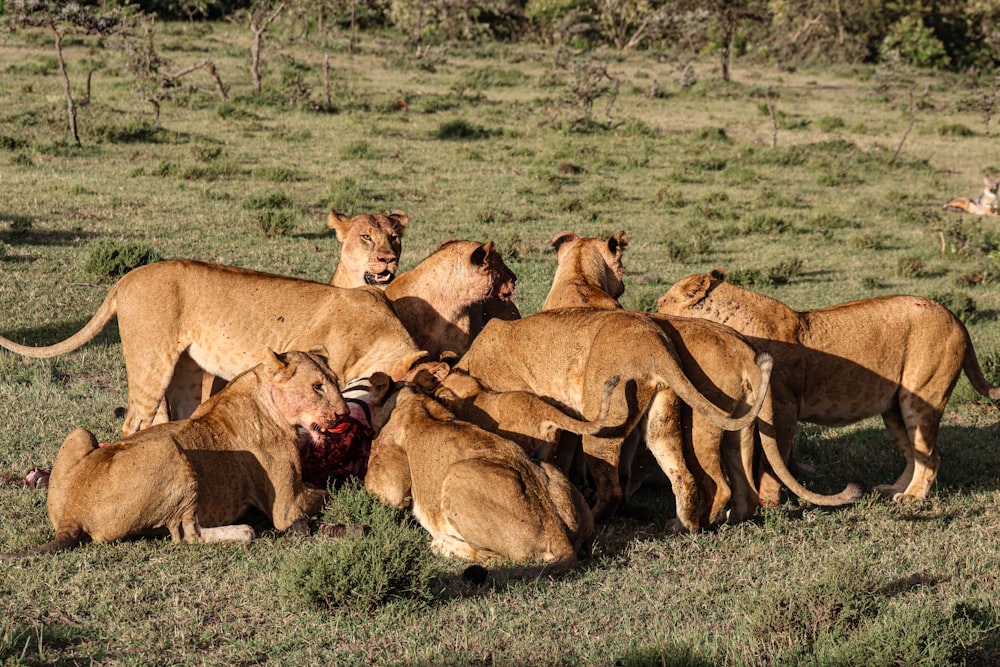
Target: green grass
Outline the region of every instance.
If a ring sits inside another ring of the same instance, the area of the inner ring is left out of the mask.
[[[647,310],[676,279],[717,267],[800,310],[881,294],[906,293],[937,297],[965,318],[986,372],[1000,383],[996,240],[1000,223],[940,211],[950,197],[978,195],[991,158],[983,156],[978,116],[954,108],[963,87],[914,74],[909,85],[934,89],[934,104],[916,111],[915,127],[894,159],[909,122],[888,95],[872,95],[872,71],[782,71],[736,62],[732,85],[720,85],[714,57],[693,63],[699,84],[674,86],[676,63],[628,52],[605,63],[623,82],[608,124],[601,100],[585,132],[545,124],[546,109],[565,91],[552,74],[552,50],[509,44],[487,54],[455,44],[436,52],[433,67],[419,64],[400,35],[364,34],[354,53],[331,56],[332,110],[320,101],[322,54],[315,46],[282,39],[268,43],[262,98],[253,96],[245,60],[249,35],[236,24],[157,26],[177,66],[211,57],[230,91],[225,104],[193,82],[163,105],[158,126],[121,74],[113,53],[82,37],[66,44],[74,90],[82,90],[86,59],[100,52],[107,65],[95,71],[90,102],[80,108],[81,149],[71,145],[50,42],[16,34],[0,52],[0,333],[21,342],[48,344],[65,338],[89,320],[112,282],[87,270],[91,246],[149,248],[163,258],[191,258],[328,281],[340,250],[321,213],[332,207],[346,214],[402,209],[410,216],[401,268],[408,269],[449,237],[495,241],[518,278],[516,301],[525,315],[541,306],[556,264],[548,239],[564,228],[588,237],[628,231],[624,305]],[[743,524],[697,535],[668,535],[669,490],[644,489],[636,500],[652,508],[649,520],[616,518],[599,527],[595,555],[583,568],[559,578],[474,585],[460,579],[464,564],[433,557],[408,575],[415,594],[374,595],[361,607],[329,603],[350,576],[376,594],[392,568],[418,561],[409,541],[399,553],[269,532],[249,546],[173,546],[161,539],[85,546],[76,551],[0,567],[0,659],[9,664],[298,664],[891,665],[992,664],[1000,660],[1000,581],[995,536],[1000,533],[1000,439],[997,407],[974,393],[963,378],[956,389],[940,434],[943,465],[930,499],[920,506],[898,506],[873,497],[840,512],[787,504]],[[126,397],[120,342],[114,325],[90,344],[61,358],[36,360],[0,355],[0,551],[23,549],[51,538],[43,494],[16,484],[31,465],[49,465],[64,436],[77,425],[114,439]],[[796,456],[815,463],[819,474],[805,482],[817,491],[837,491],[851,478],[872,486],[894,480],[904,463],[878,419],[841,429],[801,428]],[[773,149],[771,115],[759,111],[764,89],[772,91],[780,123]],[[645,96],[652,78],[666,83],[659,97]],[[373,558],[367,571],[346,567],[361,558]]]

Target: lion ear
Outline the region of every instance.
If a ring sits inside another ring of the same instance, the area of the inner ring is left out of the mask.
[[[400,236],[409,223],[409,219],[406,213],[401,210],[394,210],[387,216],[393,224]]]
[[[725,282],[725,272],[723,266],[717,266],[709,274],[711,278],[721,282]]]
[[[555,234],[550,241],[550,244],[555,250],[558,256],[564,248],[569,246],[567,244],[580,239],[578,235],[572,231],[568,230],[563,230]]]
[[[274,378],[279,380],[288,375],[289,364],[284,353],[277,353],[269,347],[265,349],[263,363],[268,374]]]
[[[625,231],[623,230],[611,237],[608,241],[608,249],[613,255],[620,256],[629,245],[629,240]]]
[[[334,231],[339,242],[343,243],[353,223],[351,218],[341,213],[331,209],[328,216],[327,222],[328,228]]]
[[[690,307],[702,300],[706,297],[712,286],[713,275],[702,274],[685,278],[681,286],[681,291],[687,299],[682,305],[684,307]]]
[[[369,383],[371,387],[371,393],[373,401],[376,405],[382,404],[393,388],[394,383],[391,377],[380,371],[372,374],[369,378]]]
[[[479,246],[473,250],[470,259],[472,263],[477,266],[482,267],[485,265],[487,257],[494,252],[494,242],[491,240]]]

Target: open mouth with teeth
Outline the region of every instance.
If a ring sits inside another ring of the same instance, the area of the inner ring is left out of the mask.
[[[380,286],[389,284],[393,279],[395,274],[388,270],[378,273],[365,272],[364,277],[365,283],[368,285]]]

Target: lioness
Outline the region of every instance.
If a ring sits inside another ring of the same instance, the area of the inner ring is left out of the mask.
[[[327,226],[334,231],[341,246],[339,262],[330,282],[334,286],[348,288],[370,285],[384,287],[392,281],[396,274],[401,251],[401,238],[409,222],[408,216],[401,210],[392,211],[388,216],[377,214],[361,214],[350,217],[331,209],[328,216]]]
[[[552,285],[541,310],[569,307],[622,308],[617,300],[624,292],[622,256],[629,243],[626,233],[622,231],[605,240],[598,238],[582,238],[573,232],[566,230],[555,234],[550,242],[557,252],[557,266]]]
[[[434,399],[407,386],[379,400],[377,420],[383,424],[373,445],[364,487],[394,508],[411,508],[415,518],[433,536],[432,547],[436,553],[480,562],[501,559],[550,563],[554,569],[575,566],[579,554],[588,555],[594,532],[593,518],[581,494],[558,469],[548,463],[534,464],[516,444],[458,419]],[[389,380],[385,375],[372,377],[373,386],[378,381],[388,393]]]
[[[604,383],[600,411],[595,421],[577,419],[532,393],[524,391],[497,392],[485,388],[477,379],[460,369],[450,369],[433,395],[459,418],[514,442],[531,458],[551,462],[553,446],[562,430],[578,434],[595,434],[610,427],[606,422],[613,392],[621,379],[617,376],[609,377]]]
[[[187,392],[193,405],[200,403],[202,388],[200,369],[227,380],[255,364],[260,348],[322,350],[330,367],[345,383],[381,370],[399,378],[422,353],[395,314],[381,290],[372,287],[344,289],[309,281],[187,260],[174,260],[143,266],[129,272],[113,286],[95,315],[79,332],[60,343],[44,347],[25,347],[0,336],[0,346],[20,354],[43,359],[75,350],[96,336],[116,314],[127,373],[128,407],[123,427],[124,435],[170,418],[164,398],[169,382],[175,386],[174,396]],[[187,378],[175,378],[175,366],[184,352],[198,365],[188,367],[196,376]]]
[[[739,430],[752,424],[766,394],[763,386],[754,387],[753,406],[739,417],[731,417],[730,411],[742,411],[745,401],[719,407],[703,395],[682,371],[675,346],[647,316],[633,312],[576,308],[545,311],[514,321],[490,321],[456,365],[495,391],[529,391],[577,415],[597,415],[601,401],[600,386],[613,374],[622,377],[620,387],[614,393],[606,422],[621,427],[620,433],[583,435],[583,446],[598,495],[594,511],[595,520],[604,520],[618,507],[623,495],[618,472],[620,462],[628,469],[631,454],[623,449],[626,435],[644,419],[643,437],[671,482],[676,497],[678,521],[689,531],[699,528],[697,488],[684,460],[679,398],[725,430]]]
[[[492,300],[509,303],[514,291],[516,277],[506,265],[491,241],[484,244],[473,241],[448,240],[413,268],[401,274],[387,286],[385,292],[395,312],[416,341],[418,346],[436,359],[442,352],[464,353],[470,342],[478,333],[483,321],[477,318]]]
[[[684,372],[713,403],[732,412],[754,391],[764,401],[759,421],[763,425],[762,442],[767,450],[774,443],[770,436],[770,396],[760,396],[768,384],[770,365],[764,371],[758,353],[737,333],[728,327],[702,320],[656,315],[649,315],[673,343]],[[698,521],[703,528],[717,523],[725,516],[732,523],[752,516],[759,502],[753,478],[754,447],[757,424],[751,424],[740,434],[722,429],[700,412],[684,405],[673,415],[680,423],[686,462],[698,485]],[[555,307],[584,303],[596,308],[617,310],[622,308],[616,299],[624,292],[622,257],[628,242],[624,231],[608,239],[579,237],[571,231],[557,233],[553,240],[558,252],[558,266],[546,304]],[[635,492],[645,477],[671,464],[643,443],[634,443],[635,453],[629,468],[625,499]],[[783,469],[785,484],[804,500],[821,505],[840,505],[857,500],[862,490],[852,485],[839,494],[828,496],[812,493]],[[777,458],[776,449],[770,448],[771,458]]]
[[[74,547],[86,534],[95,542],[110,542],[166,527],[174,543],[253,539],[253,530],[248,526],[231,526],[250,506],[265,512],[279,531],[291,528],[308,531],[307,519],[320,511],[327,492],[303,487],[299,449],[299,439],[318,440],[348,412],[335,376],[318,356],[296,351],[280,354],[268,351],[263,362],[237,377],[196,411],[191,419],[153,426],[110,445],[99,446],[92,433],[80,427],[69,434],[58,452],[51,472],[47,502],[56,538],[30,554]]]
[[[339,261],[329,284],[337,287],[350,288],[372,285],[384,288],[395,276],[401,251],[401,237],[410,220],[402,210],[392,211],[388,216],[377,214],[359,214],[352,218],[331,209],[328,215],[328,227],[334,231],[341,246]],[[200,368],[186,353],[182,353],[175,367],[175,376],[166,392],[171,420],[188,417],[199,403],[218,391],[226,383],[209,374],[203,374]],[[196,398],[191,382],[200,377],[202,384],[202,395]]]
[[[721,269],[707,274],[691,275],[677,282],[658,301],[659,312],[723,321],[743,333],[755,346],[772,354],[775,366],[772,382],[776,437],[783,459],[788,460],[798,420],[837,427],[879,414],[904,454],[907,466],[894,484],[877,486],[876,490],[897,500],[921,500],[926,497],[941,462],[936,440],[942,414],[960,373],[963,369],[975,390],[994,400],[1000,399],[1000,389],[985,382],[966,327],[944,307],[929,299],[911,296],[892,296],[868,299],[806,312],[797,312],[777,300],[726,282]],[[780,484],[766,472],[758,484],[762,503],[772,505],[779,503]]]

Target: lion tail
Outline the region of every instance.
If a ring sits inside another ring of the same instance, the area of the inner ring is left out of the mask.
[[[991,384],[985,379],[969,334],[966,328],[962,325],[966,338],[967,343],[966,352],[963,361],[963,370],[975,390],[982,395],[994,400],[1000,400],[1000,388]]]
[[[0,562],[17,559],[21,559],[37,555],[71,549],[79,544],[84,533],[81,527],[78,527],[71,531],[61,533],[53,540],[32,549],[13,553],[0,553]]]
[[[117,293],[120,282],[111,288],[104,301],[90,320],[84,327],[67,339],[53,345],[36,347],[19,344],[0,335],[0,347],[21,355],[34,358],[48,358],[56,356],[78,349],[99,334],[117,313]]]
[[[772,469],[779,479],[790,491],[803,500],[818,506],[840,506],[852,503],[861,498],[866,491],[865,486],[858,482],[851,482],[840,492],[836,494],[826,495],[810,491],[799,482],[790,471],[778,448],[775,436],[773,413],[768,402],[764,409],[764,416],[771,418],[769,422],[764,418],[758,420],[760,440],[765,456]]]

